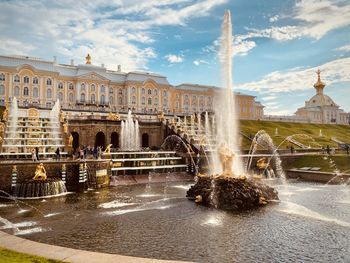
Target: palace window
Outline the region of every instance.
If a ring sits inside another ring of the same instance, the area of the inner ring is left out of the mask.
[[[5,95],[5,86],[4,85],[0,85],[0,95]]]
[[[35,87],[33,89],[33,97],[38,97],[38,89],[39,88]]]
[[[123,100],[122,97],[119,97],[118,100],[118,104],[121,105],[123,104]]]
[[[14,89],[14,96],[19,96],[20,94],[20,89],[17,85]]]
[[[81,93],[80,97],[80,101],[84,103],[85,101],[85,94],[83,93]]]
[[[58,86],[59,89],[63,89],[63,83],[61,81]]]
[[[152,105],[152,99],[150,98],[148,98],[148,105]]]
[[[14,78],[14,82],[19,83],[20,82],[20,78],[17,74]]]
[[[0,81],[5,81],[5,74],[1,73],[3,74],[0,74]]]
[[[81,85],[81,91],[85,91],[85,84],[83,82]]]
[[[154,103],[157,107],[158,104],[158,98],[155,98]]]
[[[48,77],[46,84],[49,86],[53,85],[52,84],[52,80],[49,78]]]
[[[5,103],[4,99],[1,99],[0,102],[0,106],[4,106],[5,104]]]
[[[145,95],[145,90],[146,89],[142,88],[141,93],[143,95]]]
[[[100,92],[103,93],[105,92],[105,86],[103,84],[100,89]]]
[[[167,91],[165,89],[163,92],[163,96],[166,97],[167,95]]]
[[[74,89],[74,87],[72,83],[69,84],[69,89],[72,90]]]
[[[63,93],[61,92],[58,93],[58,98],[61,103],[63,100]]]
[[[158,94],[158,90],[156,89],[154,89],[154,95],[157,96]]]
[[[118,89],[118,94],[120,95],[124,94],[123,93],[122,89]]]
[[[100,97],[100,102],[101,104],[105,104],[105,97],[106,96],[102,95]]]
[[[148,95],[151,95],[152,93],[151,89],[148,89]]]
[[[132,96],[132,104],[135,105],[136,103],[136,97],[134,96]]]
[[[91,94],[91,103],[95,103],[95,94]]]
[[[111,95],[109,98],[109,103],[112,104],[113,104],[113,97]]]
[[[68,99],[69,97],[69,102],[73,102],[74,98],[74,97],[73,93],[69,93]]]
[[[30,77],[26,76],[24,78],[24,83],[28,83],[27,84],[29,83],[29,78]]]
[[[23,92],[23,96],[29,96],[29,91],[28,87],[24,87]]]
[[[136,92],[136,91],[135,87],[132,87],[132,94],[135,94]]]
[[[112,88],[109,89],[109,94],[114,94],[114,89]]]
[[[167,98],[164,98],[163,101],[163,105],[166,106],[167,106],[167,101],[168,103]]]
[[[145,105],[145,97],[142,97],[141,100],[142,105]]]
[[[38,79],[39,78],[35,77],[33,79],[33,84],[38,84]]]
[[[52,98],[52,90],[51,89],[47,89],[47,95],[46,93],[47,97],[48,98]]]
[[[91,92],[95,92],[95,85],[93,84],[91,84]]]

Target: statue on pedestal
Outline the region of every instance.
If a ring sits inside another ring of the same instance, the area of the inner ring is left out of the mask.
[[[40,163],[36,168],[35,175],[32,180],[43,181],[47,179],[46,170],[43,164],[44,163]]]
[[[222,170],[223,170],[222,174],[216,177],[217,178],[222,178],[233,177],[233,170],[232,172],[233,161],[234,155],[230,149],[224,144],[223,143],[219,149],[219,158],[222,166]]]
[[[72,147],[73,141],[73,137],[71,133],[68,139],[68,147]]]
[[[8,118],[8,110],[7,106],[3,112],[2,119],[4,122],[7,122]]]

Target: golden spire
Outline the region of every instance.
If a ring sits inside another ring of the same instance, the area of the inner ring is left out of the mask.
[[[317,82],[314,85],[315,90],[316,88],[317,94],[323,94],[323,90],[326,85],[321,81],[320,74],[321,72],[319,68],[316,72],[318,76]]]
[[[91,58],[90,54],[87,54],[86,59],[86,64],[91,64]]]

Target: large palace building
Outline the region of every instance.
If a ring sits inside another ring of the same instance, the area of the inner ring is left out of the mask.
[[[59,64],[55,58],[51,61],[22,56],[0,56],[0,104],[3,105],[16,96],[19,107],[51,108],[58,98],[64,111],[110,112],[125,112],[130,109],[136,114],[157,114],[162,111],[164,114],[183,115],[207,111],[212,113],[215,94],[221,89],[217,87],[193,84],[183,84],[176,86],[170,85],[165,76],[146,72],[122,72],[120,65],[116,71],[107,69],[104,65],[98,66],[92,64],[90,54],[86,58],[86,64],[74,65],[73,59],[69,65]],[[263,115],[263,107],[253,96],[236,93],[236,105],[240,119],[260,119]]]

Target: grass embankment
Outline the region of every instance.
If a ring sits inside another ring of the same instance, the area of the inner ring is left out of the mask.
[[[48,259],[41,257],[31,255],[17,252],[3,248],[0,247],[0,263],[62,263],[63,261],[54,260],[52,259]]]
[[[317,167],[321,168],[320,171],[325,172],[333,172],[337,169],[341,172],[345,172],[350,174],[350,171],[346,171],[350,169],[350,156],[344,156],[336,155],[325,158],[325,156],[310,156],[306,155],[299,158],[294,162],[288,165],[287,169],[297,168],[308,167]]]
[[[296,134],[304,134],[308,136],[299,135],[292,138],[307,146],[316,147],[325,147],[328,145],[331,147],[338,147],[337,143],[331,140],[332,136],[340,141],[350,143],[350,125],[344,125],[309,124],[299,123],[290,123],[284,122],[264,121],[241,120],[240,123],[240,131],[248,136],[253,136],[260,130],[265,130],[270,135],[273,140],[275,145],[279,145],[286,137]],[[250,145],[250,141],[247,139],[242,139],[242,149],[249,149]],[[282,143],[282,149],[292,144],[289,142]],[[275,135],[277,127],[278,135]],[[322,137],[320,137],[320,129],[322,133]],[[294,149],[299,147],[293,145]]]

